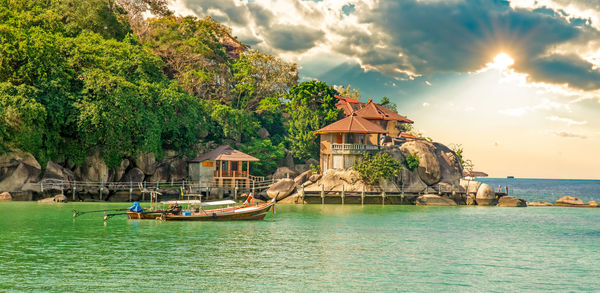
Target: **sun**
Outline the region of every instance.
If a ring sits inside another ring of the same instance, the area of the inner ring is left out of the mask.
[[[494,57],[493,61],[490,65],[489,67],[494,68],[500,70],[505,70],[507,69],[514,64],[514,59],[507,54],[502,52],[500,53]]]

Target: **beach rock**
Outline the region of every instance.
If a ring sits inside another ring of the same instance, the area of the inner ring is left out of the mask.
[[[476,205],[476,201],[474,197],[469,195],[470,196],[466,196],[466,205]]]
[[[599,203],[595,201],[589,201],[588,204],[590,207],[598,207],[599,205]]]
[[[17,150],[12,152],[6,153],[0,156],[0,191],[21,191],[25,183],[38,182],[41,176],[41,168],[39,164],[31,154]]]
[[[309,170],[302,173],[295,178],[294,179],[295,184],[296,182],[296,186],[300,186],[309,180],[310,176],[312,176],[312,172],[313,171]]]
[[[180,181],[185,180],[188,176],[187,161],[185,157],[179,158],[181,157],[178,157],[171,159],[169,163],[170,180],[176,181]]]
[[[309,181],[312,182],[316,182],[323,176],[320,174],[313,174],[309,177]]]
[[[405,157],[410,154],[414,154],[416,153],[419,159],[419,166],[416,168],[420,178],[426,185],[433,185],[441,180],[441,174],[440,163],[436,155],[436,150],[434,145],[429,142],[421,140],[416,140],[407,142],[401,145],[400,149]]]
[[[277,202],[278,201],[284,199],[294,191],[296,186],[295,181],[291,179],[283,179],[271,185],[267,191],[267,193],[268,197],[272,199],[272,198],[276,197]]]
[[[277,202],[279,204],[306,204],[306,202],[302,200],[302,199],[301,195],[296,193],[296,194],[291,195],[282,200]]]
[[[279,167],[275,172],[273,175],[273,179],[296,178],[295,177],[299,174],[287,167]]]
[[[479,187],[476,194],[476,199],[477,205],[482,206],[486,206],[495,205],[496,203],[496,196],[494,191],[488,184],[482,183]]]
[[[131,163],[128,159],[122,159],[120,164],[112,170],[111,171],[111,181],[115,181],[116,182],[120,181],[126,172]]]
[[[54,198],[52,197],[48,197],[50,198],[46,198],[38,200],[36,201],[39,203],[55,203],[54,200]]]
[[[156,158],[154,154],[154,153],[141,152],[135,157],[134,162],[136,167],[140,169],[143,173],[147,175],[151,175],[155,172],[157,165]]]
[[[527,202],[527,205],[530,206],[553,206],[553,204],[548,202],[540,201],[535,201],[531,202]]]
[[[570,196],[563,196],[556,201],[556,205],[568,205],[566,206],[573,205],[585,205],[584,201],[578,198]]]
[[[440,181],[451,185],[456,186],[460,185],[460,180],[462,177],[463,169],[456,153],[446,146],[440,143],[435,143],[434,141],[433,145],[435,149],[435,154],[440,165],[440,169],[441,177]]]
[[[478,181],[462,179],[460,179],[459,183],[460,185],[464,190],[467,194],[471,194],[475,195],[477,192],[482,183]]]
[[[497,206],[502,207],[527,207],[527,204],[525,200],[521,199],[511,196],[502,196],[498,201],[498,202]]]
[[[104,182],[108,181],[109,175],[109,170],[102,157],[98,150],[91,155],[87,157],[81,165],[77,167],[75,171],[75,175],[78,180],[85,181],[98,181],[96,182],[104,181]]]
[[[60,194],[53,197],[46,198],[38,200],[37,202],[40,203],[65,203],[69,200],[68,199],[65,195],[61,194]]]
[[[266,138],[270,137],[270,134],[267,129],[263,128],[261,128],[260,130],[259,128],[258,134],[262,139],[266,139]]]
[[[155,170],[154,174],[152,176],[151,175],[147,181],[152,182],[168,182],[169,180],[170,170],[170,166],[168,165],[159,165]]]
[[[12,197],[10,193],[8,192],[3,192],[1,193],[0,194],[0,202],[5,201],[12,201],[13,198]]]
[[[454,206],[458,205],[451,199],[437,195],[433,194],[424,194],[426,195],[419,196],[416,200],[416,205],[435,206]]]
[[[145,176],[144,172],[140,169],[136,167],[130,169],[130,170],[126,172],[121,181],[122,182],[133,182],[135,183],[144,181]]]
[[[75,174],[70,170],[65,168],[58,164],[51,161],[48,161],[44,174],[42,178],[43,179],[55,179],[67,181],[73,181],[75,178]]]

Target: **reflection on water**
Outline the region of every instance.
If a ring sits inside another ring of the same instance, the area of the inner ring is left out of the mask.
[[[42,205],[34,203],[0,203],[0,291],[198,291],[202,290],[217,291],[471,291],[548,291],[599,291],[600,287],[594,277],[599,275],[600,248],[597,244],[600,239],[600,209],[546,208],[498,208],[389,206],[331,205],[278,206],[276,215],[269,214],[264,221],[232,222],[164,222],[152,220],[128,220],[123,217],[114,217],[105,224],[101,214],[87,214],[72,220],[72,209],[89,210],[122,207],[127,204],[70,203],[63,205]]]

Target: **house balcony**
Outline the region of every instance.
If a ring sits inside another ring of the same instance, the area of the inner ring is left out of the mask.
[[[331,154],[362,154],[366,152],[375,152],[380,150],[380,146],[378,145],[364,144],[332,144],[331,147]]]

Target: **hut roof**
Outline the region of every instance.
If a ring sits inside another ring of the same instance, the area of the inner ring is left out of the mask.
[[[351,115],[326,126],[314,132],[318,134],[329,133],[380,133],[384,134],[388,132],[378,125],[363,118],[356,115],[356,113],[352,113]]]
[[[354,112],[360,109],[365,106],[365,103],[360,102],[359,100],[343,96],[336,95],[335,97],[339,100],[336,104],[336,107],[343,110],[345,116],[349,116]]]
[[[380,105],[374,103],[370,99],[369,102],[362,108],[356,112],[357,115],[366,119],[392,120],[400,121],[407,123],[414,123],[413,121],[404,116],[398,114],[393,111],[386,108]]]
[[[222,145],[211,151],[200,155],[189,162],[215,161],[217,160],[224,161],[259,161],[259,159],[234,149],[228,145]]]

